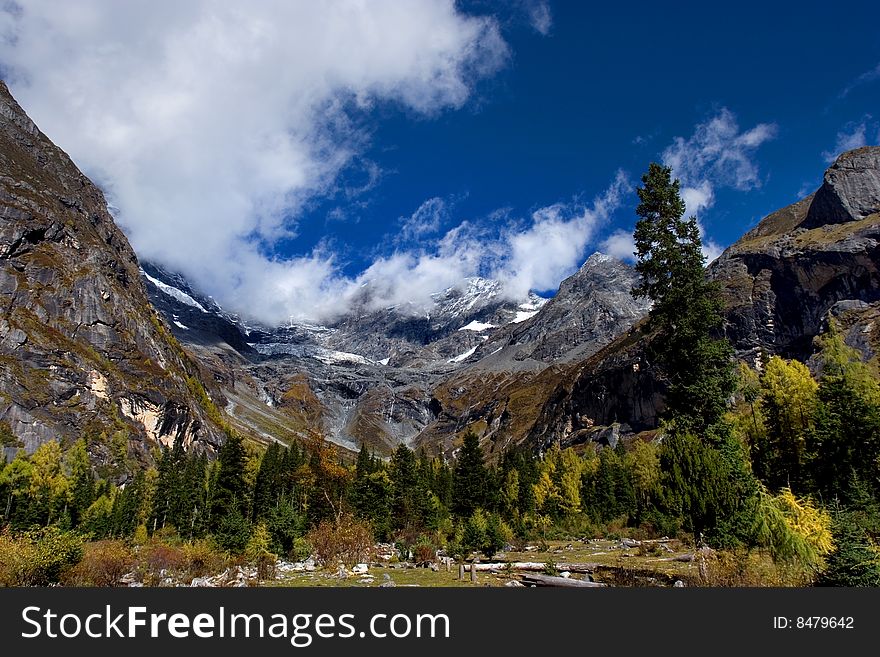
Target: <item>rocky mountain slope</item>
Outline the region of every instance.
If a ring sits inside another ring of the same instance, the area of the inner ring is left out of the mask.
[[[206,395],[195,364],[188,358],[151,305],[142,282],[135,253],[108,213],[105,198],[62,151],[37,129],[0,81],[0,304],[0,362],[0,413],[7,457],[20,447],[30,451],[51,438],[66,441],[87,437],[93,458],[104,463],[127,458],[148,459],[148,449],[160,443],[167,445],[178,439],[197,449],[211,450],[222,441],[218,412]]]
[[[165,314],[175,334],[222,382],[233,422],[252,433],[287,440],[318,435],[352,451],[365,444],[385,455],[401,444],[420,444],[437,433],[456,438],[468,415],[449,399],[486,399],[495,407],[497,400],[484,390],[488,382],[535,376],[554,363],[581,359],[603,346],[647,313],[647,304],[628,295],[636,277],[630,266],[597,254],[561,286],[558,294],[549,301],[533,295],[515,302],[505,299],[501,282],[473,277],[433,296],[434,305],[427,310],[402,307],[369,310],[369,291],[347,314],[325,327],[301,323],[276,328],[256,327],[222,311],[211,299],[197,293],[182,277],[145,262],[143,273],[154,304]]]
[[[829,313],[842,316],[850,331],[850,338],[866,348],[877,339],[858,340],[859,332],[871,333],[876,330],[872,322],[858,319],[872,315],[880,298],[880,147],[866,147],[845,153],[826,171],[822,185],[816,193],[767,217],[722,254],[709,270],[710,275],[724,284],[728,311],[726,333],[742,357],[752,357],[760,351],[805,359],[812,353],[812,340],[821,331]]]
[[[815,352],[813,339],[826,328],[830,317],[836,317],[849,344],[862,350],[867,359],[877,354],[880,341],[880,147],[866,147],[842,154],[826,172],[822,186],[813,195],[768,216],[710,265],[707,275],[721,282],[726,305],[724,330],[740,359],[756,364],[761,354],[808,359]],[[655,428],[662,405],[663,383],[643,354],[644,336],[632,329],[589,358],[563,374],[523,439],[537,445],[551,441],[576,442],[586,437],[608,434],[604,427],[624,422],[626,431]]]

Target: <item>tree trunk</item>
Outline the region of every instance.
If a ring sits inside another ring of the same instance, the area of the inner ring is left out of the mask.
[[[521,580],[524,584],[545,587],[578,587],[588,588],[608,587],[603,583],[559,577],[537,574],[526,574],[521,576]]]

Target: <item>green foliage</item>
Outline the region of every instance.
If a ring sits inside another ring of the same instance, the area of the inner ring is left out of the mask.
[[[856,480],[853,484],[848,496],[850,503],[845,507],[838,503],[832,506],[832,532],[836,550],[827,558],[827,567],[817,583],[823,586],[880,587],[880,546],[877,539],[880,534],[880,506],[871,496],[866,487]]]
[[[487,539],[487,524],[485,515],[480,509],[476,509],[466,521],[464,525],[461,539],[460,546],[465,556],[473,552],[481,551]]]
[[[357,476],[351,492],[351,504],[357,516],[370,522],[374,533],[379,540],[387,541],[390,537],[392,526],[392,503],[394,499],[394,486],[388,474],[383,468],[377,471],[361,470],[361,475]],[[397,508],[404,510],[408,507],[400,500]]]
[[[662,506],[669,513],[682,519],[686,529],[696,536],[712,532],[720,520],[735,507],[737,492],[731,482],[731,470],[718,450],[688,433],[675,433],[666,437],[659,454],[662,488]]]
[[[96,484],[85,441],[80,438],[68,451],[64,458],[65,469],[70,483],[69,505],[74,524],[78,523],[80,518],[96,499],[95,490]]]
[[[272,543],[272,537],[265,523],[259,523],[254,528],[250,538],[248,541],[244,551],[245,556],[249,562],[257,567],[258,577],[263,580],[274,575],[275,568],[277,561],[277,555],[271,551]]]
[[[868,365],[862,362],[859,352],[845,345],[842,337],[832,326],[830,333],[820,340],[822,369],[818,392],[819,402],[816,414],[815,443],[812,450],[815,454],[813,475],[817,492],[827,499],[839,497],[845,500],[856,479],[870,484],[874,496],[880,495],[880,479],[876,476],[880,463],[880,383]]]
[[[695,217],[683,219],[685,205],[680,195],[680,182],[671,179],[671,168],[652,163],[642,179],[644,186],[637,189],[640,202],[636,211],[639,218],[634,233],[640,282],[633,290],[633,295],[650,298],[653,302],[647,327],[654,335],[649,347],[651,359],[659,363],[667,380],[666,416],[684,430],[700,434],[721,419],[735,384],[732,366],[732,349],[727,341],[712,337],[722,324],[722,304],[719,285],[706,279],[699,228]]]
[[[237,508],[233,508],[229,512],[220,517],[220,519],[213,534],[218,546],[232,554],[241,554],[244,550],[251,536],[251,527],[248,521]]]
[[[453,511],[463,516],[467,516],[479,508],[484,508],[487,503],[487,483],[488,475],[477,435],[469,430],[463,438],[463,443],[459,453],[453,473],[452,492]]]
[[[267,514],[261,514],[266,518],[265,525],[271,537],[271,550],[276,553],[284,555],[288,554],[294,549],[294,545],[298,538],[304,534],[306,526],[305,518],[288,502],[282,502]]]
[[[228,436],[218,453],[216,478],[212,485],[210,510],[211,526],[218,527],[235,515],[244,519],[246,514],[247,492],[245,480],[245,450],[241,438],[236,435]]]
[[[102,495],[90,505],[82,515],[79,530],[83,533],[94,538],[106,538],[112,535],[113,531],[113,502],[107,495]]]
[[[632,470],[621,455],[610,449],[603,449],[600,453],[597,467],[586,472],[582,480],[583,495],[592,518],[598,522],[607,522],[622,517],[626,519],[635,518],[637,507],[636,490],[633,481]]]
[[[758,435],[752,453],[755,471],[773,490],[787,486],[799,491],[805,489],[809,443],[814,432],[818,387],[806,366],[796,361],[787,361],[775,356],[768,360],[760,379],[760,407],[764,432]]]
[[[584,461],[572,450],[563,450],[555,442],[548,451],[538,467],[538,477],[534,487],[535,508],[541,513],[556,519],[560,519],[578,513],[581,509],[581,479],[585,469]]]
[[[24,446],[23,442],[14,435],[8,422],[4,421],[0,421],[0,449],[13,447],[14,448],[23,448]]]

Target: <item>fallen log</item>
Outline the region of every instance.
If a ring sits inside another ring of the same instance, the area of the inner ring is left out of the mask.
[[[607,585],[603,583],[577,579],[535,574],[524,574],[519,578],[524,584],[545,587],[579,587],[588,588],[606,587]]]
[[[465,564],[464,567],[467,571],[474,567],[477,573],[482,571],[493,572],[501,572],[506,570],[523,571],[535,571],[540,572],[544,571],[546,567],[546,563],[542,562],[491,562],[487,563]],[[556,563],[556,568],[560,571],[567,571],[575,573],[592,573],[601,565],[597,563]]]

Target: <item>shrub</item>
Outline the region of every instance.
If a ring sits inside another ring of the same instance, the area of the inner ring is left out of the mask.
[[[418,563],[434,561],[436,554],[436,549],[428,537],[421,535],[413,547],[414,560]]]
[[[89,586],[106,587],[119,586],[121,578],[133,568],[134,557],[129,548],[121,541],[106,540],[86,544],[82,560],[68,572],[64,579],[65,584],[76,586]]]
[[[186,556],[181,548],[153,539],[148,544],[143,546],[139,552],[136,567],[136,571],[143,583],[148,586],[158,586],[164,578],[184,570],[186,565]]]
[[[74,533],[63,531],[55,527],[47,527],[42,529],[25,533],[18,537],[12,536],[8,530],[0,535],[0,584],[7,586],[45,586],[58,583],[65,574],[83,558],[83,543],[81,538]]]
[[[218,552],[215,546],[211,541],[202,539],[185,544],[182,548],[184,560],[184,573],[187,579],[204,576],[222,571],[227,565],[227,558],[222,554]]]
[[[289,553],[289,558],[295,561],[304,561],[310,557],[313,552],[313,548],[306,538],[302,537],[297,537],[294,541]]]
[[[245,556],[249,562],[257,567],[257,571],[259,579],[266,579],[274,576],[277,560],[277,556],[270,551],[271,540],[271,536],[265,524],[260,522],[255,528],[245,549]]]
[[[324,520],[315,528],[308,533],[307,540],[313,547],[317,560],[326,567],[341,562],[349,567],[367,560],[374,542],[370,526],[366,523],[357,519],[352,514],[342,514],[334,520]]]

